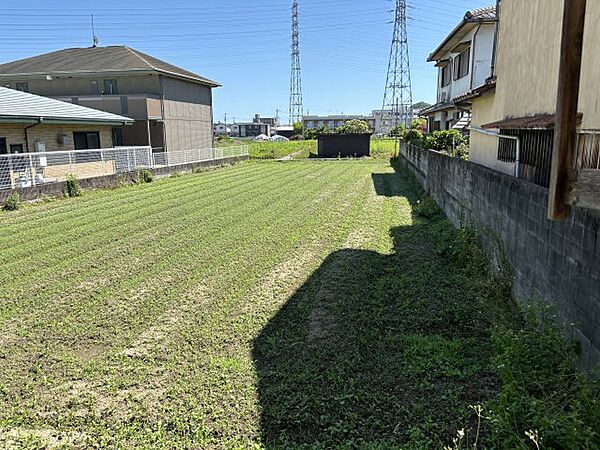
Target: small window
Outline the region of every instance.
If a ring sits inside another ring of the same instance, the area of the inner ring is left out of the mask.
[[[74,146],[75,150],[98,149],[100,148],[100,141],[99,132],[73,132]]]
[[[0,137],[0,155],[7,154],[8,152],[6,138],[2,137]]]
[[[441,82],[442,87],[448,86],[450,84],[451,80],[451,64],[447,64],[447,65],[441,68]]]
[[[455,74],[455,81],[469,74],[470,50],[470,48],[468,48],[454,58]]]
[[[106,95],[114,95],[118,94],[117,80],[115,79],[107,79],[109,80],[104,80],[104,92],[102,92]]]
[[[28,82],[19,82],[17,83],[16,84],[16,89],[19,91],[25,92],[29,92]]]
[[[10,147],[10,153],[13,154],[18,154],[23,153],[23,145],[21,144],[11,144]]]

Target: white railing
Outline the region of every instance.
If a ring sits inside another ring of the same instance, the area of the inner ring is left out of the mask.
[[[248,146],[235,146],[229,147],[167,152],[157,151],[149,147],[120,147],[105,149],[65,151],[53,151],[0,155],[0,190],[29,187],[49,183],[63,181],[69,176],[74,176],[79,179],[83,179],[134,171],[138,169],[164,167],[201,162],[248,155]]]

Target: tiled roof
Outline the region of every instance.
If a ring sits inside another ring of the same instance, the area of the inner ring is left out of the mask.
[[[489,6],[471,10],[465,14],[465,21],[491,20],[496,19],[496,7],[492,5],[493,6]]]
[[[510,118],[482,125],[482,128],[487,129],[552,129],[555,125],[555,115],[537,115],[537,116],[513,118]],[[583,117],[583,113],[578,113],[577,118],[578,124],[581,124]]]
[[[9,120],[13,121],[20,120],[26,121],[35,120],[43,120],[56,123],[65,122],[98,123],[117,124],[132,123],[133,119],[110,113],[89,108],[53,99],[11,89],[10,88],[0,87],[0,121],[5,120]]]
[[[196,74],[126,46],[109,46],[105,47],[75,48],[65,49],[3,64],[0,64],[0,76],[30,75],[41,74],[45,75],[111,72],[154,71],[179,77],[214,87],[219,86],[219,84]]]

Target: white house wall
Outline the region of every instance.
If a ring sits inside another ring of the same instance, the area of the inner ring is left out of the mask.
[[[495,31],[496,25],[494,24],[483,24],[476,36],[474,44],[475,49],[473,53],[474,58],[472,59],[473,75],[473,81],[472,88],[476,88],[485,84],[486,80],[491,76],[491,68],[494,44]]]

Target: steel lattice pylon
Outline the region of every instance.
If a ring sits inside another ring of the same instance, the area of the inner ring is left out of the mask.
[[[382,109],[389,114],[388,125],[383,127],[386,134],[394,127],[400,123],[409,127],[412,120],[412,92],[407,30],[407,18],[406,14],[407,4],[407,0],[396,0],[395,21],[387,75]]]
[[[302,91],[301,76],[300,59],[299,36],[299,23],[298,2],[294,0],[292,7],[292,43],[291,66],[290,92],[289,113],[290,124],[293,125],[298,122],[302,122],[303,116],[303,106]]]

